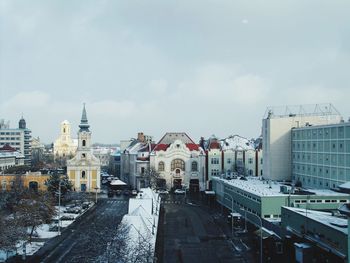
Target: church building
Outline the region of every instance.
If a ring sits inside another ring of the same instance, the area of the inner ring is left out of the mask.
[[[70,123],[66,120],[64,120],[61,124],[61,130],[60,128],[61,133],[59,138],[55,141],[54,146],[54,156],[55,160],[61,159],[68,159],[72,158],[75,154],[77,149],[77,141],[72,139],[71,136],[71,127]]]
[[[78,146],[75,157],[72,159],[67,161],[67,173],[69,178],[72,183],[74,188],[76,191],[99,192],[101,187],[100,184],[100,160],[92,154],[91,145],[92,145],[91,138],[91,133],[89,127],[85,106],[84,104],[81,120],[79,127],[80,129],[78,133]]]

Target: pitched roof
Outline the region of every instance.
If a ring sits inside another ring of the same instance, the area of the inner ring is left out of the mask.
[[[154,147],[153,151],[166,151],[169,146],[169,144],[158,144]]]
[[[15,149],[8,144],[5,144],[4,146],[0,148],[0,151],[14,152],[17,150]]]
[[[159,144],[169,144],[173,143],[176,140],[180,140],[184,143],[186,144],[189,143],[194,143],[194,142],[186,133],[182,132],[178,133],[174,132],[169,133],[169,132],[165,134],[158,143]]]
[[[197,144],[193,143],[187,143],[186,145],[189,150],[192,151],[199,151],[199,146]]]

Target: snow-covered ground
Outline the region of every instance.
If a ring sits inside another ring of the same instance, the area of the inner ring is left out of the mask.
[[[50,231],[49,228],[53,226],[57,226],[59,223],[53,223],[49,224],[43,224],[37,227],[32,239],[49,239],[54,237],[58,235],[58,231]],[[67,207],[61,206],[60,213],[61,220],[63,217],[71,217],[73,220],[62,220],[60,225],[62,229],[67,227],[75,221],[75,219],[83,214],[95,204],[91,201],[89,208],[83,210],[79,213],[65,213]],[[7,255],[5,251],[0,250],[0,262],[4,262],[8,258],[17,254],[22,256],[24,252],[23,245],[24,241],[20,241],[16,246],[18,251],[14,252],[9,252]],[[26,255],[32,255],[42,247],[46,243],[41,241],[39,242],[26,242],[26,252],[25,250]],[[57,221],[59,218],[59,206],[55,206],[57,213],[52,219]]]

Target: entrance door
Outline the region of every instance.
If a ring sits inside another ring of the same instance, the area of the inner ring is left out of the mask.
[[[86,191],[86,184],[81,184],[81,191],[84,192]]]
[[[181,189],[182,187],[182,179],[174,179],[173,181],[173,185],[174,189]]]
[[[189,191],[194,193],[199,192],[199,180],[197,179],[192,179],[190,180]]]

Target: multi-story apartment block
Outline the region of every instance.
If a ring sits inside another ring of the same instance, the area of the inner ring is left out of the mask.
[[[10,128],[9,123],[5,123],[4,120],[0,120],[0,147],[7,144],[24,155],[25,157],[24,164],[30,166],[31,164],[31,130],[26,128],[26,122],[22,117],[19,122],[18,128]]]
[[[292,178],[294,182],[306,187],[317,188],[336,188],[341,184],[350,181],[350,122],[341,122],[337,124],[310,126],[312,125],[292,129]]]
[[[262,145],[263,149],[263,178],[271,180],[291,180],[292,169],[291,168],[291,154],[292,150],[291,143],[291,132],[292,128],[303,127],[309,125],[322,125],[338,123],[340,122],[342,118],[338,111],[330,104],[317,104],[315,105],[287,106],[283,107],[269,107],[266,111],[265,116],[262,122],[262,129],[263,141]]]

